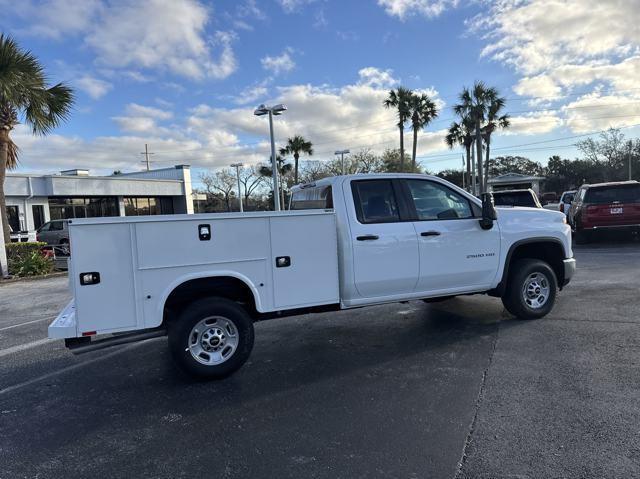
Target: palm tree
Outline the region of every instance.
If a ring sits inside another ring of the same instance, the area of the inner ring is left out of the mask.
[[[276,162],[278,166],[278,176],[280,184],[279,186],[280,194],[281,207],[285,209],[285,201],[283,185],[283,178],[290,173],[293,167],[290,163],[285,163],[285,159],[281,155],[276,155]],[[259,167],[259,174],[264,177],[273,177],[273,170],[271,166],[264,165]],[[270,158],[270,165],[271,163],[271,156]]]
[[[289,154],[293,155],[295,164],[294,169],[294,184],[298,184],[299,161],[300,153],[307,153],[310,157],[313,153],[312,143],[306,140],[301,135],[296,135],[292,138],[289,138],[285,147],[280,149],[280,154],[284,156]]]
[[[18,149],[9,134],[19,122],[19,118],[30,127],[34,135],[46,135],[68,117],[74,98],[72,89],[61,83],[47,88],[47,81],[42,64],[28,51],[21,49],[13,39],[0,33],[0,216],[2,221],[4,238],[6,243],[10,242],[10,232],[7,218],[4,185],[6,170],[16,168],[18,159]]]
[[[400,133],[400,171],[404,171],[404,126],[410,116],[410,112],[409,103],[414,92],[404,87],[399,87],[395,90],[390,90],[387,98],[383,102],[384,108],[396,108],[398,113],[398,121],[397,125]]]
[[[472,182],[471,179],[471,149],[473,142],[473,124],[468,118],[463,117],[460,122],[453,122],[449,128],[447,135],[445,137],[445,141],[449,148],[452,148],[456,145],[460,145],[464,147],[466,152],[466,183],[468,190]]]
[[[485,175],[484,184],[486,185],[488,180],[489,174],[490,148],[491,134],[499,128],[504,129],[510,127],[510,116],[507,114],[499,115],[505,106],[506,100],[502,97],[498,97],[496,91],[496,97],[492,98],[488,108],[486,124],[482,127],[482,135],[486,148]]]
[[[413,134],[412,165],[412,172],[415,171],[416,163],[417,137],[419,130],[425,127],[439,114],[436,106],[429,96],[423,93],[423,94],[412,94],[409,104],[410,117]]]
[[[459,95],[459,103],[454,106],[454,112],[461,117],[466,116],[473,122],[477,153],[477,172],[479,181],[480,193],[485,191],[482,156],[482,125],[486,120],[491,103],[498,98],[498,93],[496,89],[492,87],[487,87],[484,82],[476,81],[471,91],[465,87]]]

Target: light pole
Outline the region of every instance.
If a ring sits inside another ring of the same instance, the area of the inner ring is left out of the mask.
[[[243,206],[241,193],[240,172],[240,168],[244,166],[243,165],[242,163],[236,163],[229,165],[232,167],[236,167],[237,183],[238,190],[239,210],[241,212],[243,212]]]
[[[287,110],[286,105],[280,104],[268,107],[262,103],[254,112],[254,115],[258,116],[269,115],[270,138],[271,144],[271,159],[272,167],[273,185],[274,207],[275,212],[280,210],[279,184],[277,161],[275,147],[273,124],[273,116],[278,115]]]
[[[348,149],[344,149],[346,150],[341,150],[335,151],[335,155],[341,155],[341,174],[343,175],[345,174],[344,161],[344,155],[350,153],[350,150]]]

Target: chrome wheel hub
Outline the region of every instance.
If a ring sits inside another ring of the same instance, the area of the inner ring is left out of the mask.
[[[234,353],[237,348],[239,339],[237,329],[234,323],[228,319],[220,316],[212,316],[204,319],[197,323],[192,329],[189,338],[187,347],[185,351],[189,351],[194,359],[203,364],[211,366],[221,364],[228,360]]]
[[[539,272],[534,272],[528,276],[524,283],[522,293],[523,299],[528,306],[533,309],[538,309],[544,306],[548,300],[550,292],[550,284],[547,276]]]

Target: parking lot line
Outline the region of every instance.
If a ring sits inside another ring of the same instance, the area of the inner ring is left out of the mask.
[[[151,341],[159,338],[154,338],[148,340],[130,344],[110,353],[97,356],[86,361],[74,364],[53,372],[32,379],[21,383],[10,386],[0,390],[0,396],[44,380],[49,379],[90,364],[110,358],[124,352],[135,348],[148,341]]]
[[[0,331],[2,331],[22,326],[34,323],[45,321],[52,320],[51,318],[41,318],[43,319],[39,319],[13,325],[0,328]]]
[[[46,338],[38,340],[28,343],[14,346],[0,351],[0,358],[14,353],[35,347],[45,344],[52,341],[52,340]]]

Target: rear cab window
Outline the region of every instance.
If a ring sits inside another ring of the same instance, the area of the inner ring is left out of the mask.
[[[333,201],[331,185],[316,186],[304,187],[294,192],[291,199],[290,206],[290,210],[324,209],[333,209]]]
[[[526,191],[518,192],[502,193],[498,192],[494,193],[494,202],[496,206],[510,206],[533,207],[537,207],[536,202],[531,193],[525,190]]]

